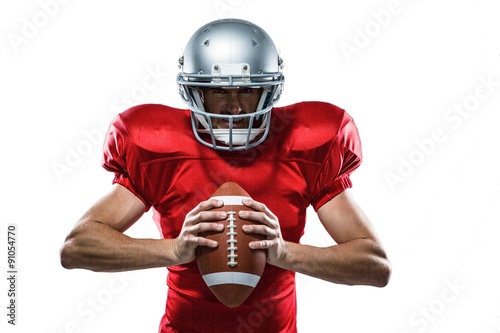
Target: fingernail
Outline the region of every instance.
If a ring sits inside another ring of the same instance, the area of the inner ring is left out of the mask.
[[[248,216],[248,213],[245,211],[239,211],[239,213],[240,217],[244,218]]]
[[[220,212],[219,214],[220,218],[225,218],[226,216],[226,212]]]

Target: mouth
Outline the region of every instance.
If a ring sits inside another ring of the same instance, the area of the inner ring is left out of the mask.
[[[232,123],[232,127],[235,128],[244,128],[248,127],[248,119],[240,118],[233,118]],[[229,118],[220,118],[218,119],[214,119],[214,124],[216,128],[229,128],[230,126],[230,122]]]

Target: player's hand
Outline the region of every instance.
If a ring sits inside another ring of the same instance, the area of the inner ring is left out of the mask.
[[[246,220],[249,220],[260,223],[253,225],[243,225],[243,231],[247,233],[255,233],[265,235],[266,239],[259,241],[252,242],[248,245],[253,249],[268,249],[267,262],[273,265],[277,265],[284,256],[286,252],[286,243],[282,236],[279,220],[276,215],[273,214],[265,204],[253,200],[250,199],[242,201],[244,205],[256,211],[239,211],[239,217]]]
[[[173,251],[180,265],[191,261],[195,258],[195,250],[197,246],[205,246],[213,248],[218,247],[218,242],[199,236],[199,233],[210,231],[222,231],[225,224],[218,222],[227,219],[227,213],[218,211],[210,211],[211,209],[223,206],[223,202],[215,199],[212,199],[202,202],[186,215],[184,223],[179,235],[174,241]]]

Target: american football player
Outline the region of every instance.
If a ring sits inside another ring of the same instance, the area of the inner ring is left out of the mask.
[[[189,108],[181,109],[155,104],[138,105],[119,114],[111,124],[104,144],[103,167],[115,174],[112,189],[83,215],[66,238],[61,251],[61,262],[66,269],[79,268],[106,272],[168,267],[166,311],[160,323],[159,332],[284,332],[297,332],[297,314],[295,276],[296,272],[339,284],[384,287],[389,281],[391,270],[390,263],[369,219],[352,197],[350,175],[362,162],[361,144],[355,122],[345,110],[327,102],[303,102],[286,106],[277,106],[284,87],[283,62],[270,36],[258,25],[238,19],[222,19],[204,25],[193,34],[179,60],[180,71],[177,80],[180,96]],[[236,182],[254,198],[243,203],[254,210],[241,213],[240,218],[259,222],[243,231],[265,235],[264,240],[249,243],[252,249],[267,249],[267,264],[260,281],[248,299],[239,307],[227,308],[217,300],[204,283],[195,262],[195,248],[200,247],[217,247],[216,242],[200,236],[201,232],[222,230],[226,214],[210,210],[223,204],[218,200],[206,200],[222,184],[228,181]],[[306,222],[306,209],[312,205],[319,220],[336,244],[322,247],[299,244]],[[150,209],[161,235],[160,239],[139,239],[124,235],[125,231]]]

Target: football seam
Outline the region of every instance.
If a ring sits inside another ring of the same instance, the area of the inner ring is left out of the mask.
[[[227,265],[232,267],[237,266],[237,258],[238,256],[236,252],[237,250],[237,241],[236,236],[237,238],[237,233],[236,229],[237,227],[234,223],[236,220],[235,216],[236,212],[232,211],[227,212],[228,216],[227,220],[229,232],[227,234],[229,237],[228,241],[227,239],[229,255],[227,256],[229,260],[227,263]]]
[[[227,250],[228,252],[227,259],[228,257],[227,266],[234,267],[238,265],[238,261],[237,260],[238,256],[237,251],[238,250],[237,243],[238,242],[237,237],[238,236],[237,225],[234,223],[237,221],[236,216],[237,212],[232,210],[227,212],[228,216],[227,220],[227,227],[229,230],[226,234],[229,238],[227,241]],[[247,196],[230,195],[224,196],[215,196],[211,198],[216,199],[223,201],[225,206],[243,205],[242,200],[250,198]]]

